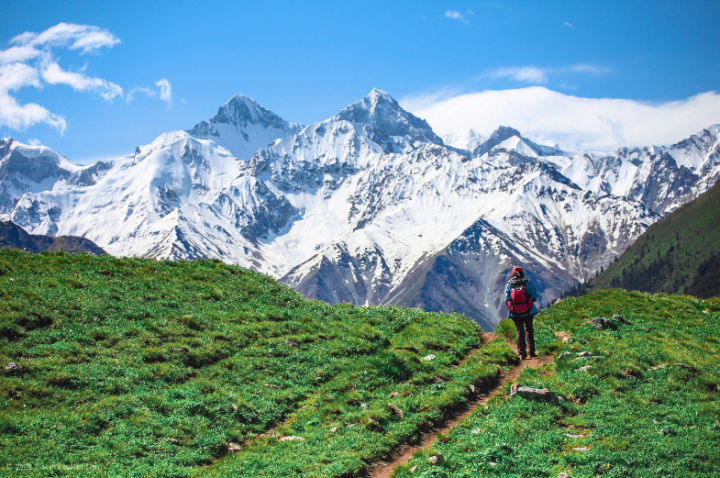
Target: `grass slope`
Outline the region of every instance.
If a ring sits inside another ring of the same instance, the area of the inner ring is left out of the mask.
[[[335,306],[306,299],[268,277],[215,261],[175,262],[54,253],[32,254],[2,249],[0,255],[0,476],[205,476],[346,476],[356,474],[372,461],[439,420],[451,408],[467,399],[470,385],[492,382],[502,366],[514,360],[510,349],[501,341],[486,345],[472,359],[457,365],[469,350],[482,344],[479,327],[464,318],[395,307],[361,308],[343,304]],[[228,454],[228,443],[240,444],[241,451]],[[281,441],[287,435],[301,436],[304,441]]]
[[[653,225],[632,244],[625,252],[597,277],[573,291],[572,295],[580,295],[592,290],[614,287],[651,292],[679,293],[707,297],[720,296],[720,182],[700,197],[678,209]]]
[[[542,370],[525,369],[518,380],[519,384],[551,389],[565,398],[558,405],[509,396],[507,389],[484,409],[478,411],[427,452],[416,456],[395,474],[399,477],[453,477],[502,476],[553,477],[564,471],[574,477],[609,476],[716,476],[720,463],[720,364],[720,299],[699,300],[688,296],[655,295],[617,290],[597,291],[580,298],[569,298],[540,314],[535,323],[541,353],[558,353],[554,363]],[[593,328],[587,320],[597,316],[609,317],[619,313],[631,323],[613,330]],[[441,465],[429,465],[427,457],[441,452],[446,461]],[[554,334],[568,332],[570,339],[563,343]],[[502,324],[500,330],[510,332],[513,325]]]

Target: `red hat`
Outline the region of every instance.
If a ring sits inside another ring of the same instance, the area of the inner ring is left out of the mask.
[[[512,270],[511,275],[515,275],[516,271],[517,272],[522,276],[524,276],[524,272],[521,266],[514,266]]]

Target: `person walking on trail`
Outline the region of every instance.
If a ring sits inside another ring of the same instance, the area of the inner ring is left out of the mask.
[[[510,279],[505,290],[505,302],[508,308],[509,316],[514,322],[517,332],[517,345],[518,351],[522,359],[526,359],[529,353],[530,357],[536,357],[534,336],[533,321],[534,316],[538,311],[536,304],[537,300],[537,294],[534,285],[526,279],[523,269],[519,266],[515,266],[512,270]],[[526,353],[526,344],[529,349]]]

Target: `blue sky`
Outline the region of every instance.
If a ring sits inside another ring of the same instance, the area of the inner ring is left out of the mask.
[[[513,2],[430,1],[386,2],[229,2],[223,3],[173,2],[35,2],[0,2],[0,50],[6,51],[25,40],[10,40],[25,32],[41,33],[63,22],[87,27],[71,38],[42,44],[46,62],[57,64],[56,70],[19,86],[3,86],[0,74],[0,135],[43,143],[78,162],[128,152],[165,131],[188,128],[211,115],[234,93],[246,94],[290,121],[309,122],[322,120],[377,87],[421,111],[431,101],[469,93],[540,86],[575,98],[623,98],[651,104],[685,100],[698,94],[720,90],[720,2],[621,1]],[[19,125],[3,101],[3,93],[20,105],[36,104],[47,112]],[[156,82],[167,79],[165,93]],[[72,42],[97,40],[96,45]],[[35,60],[26,64],[38,70]]]

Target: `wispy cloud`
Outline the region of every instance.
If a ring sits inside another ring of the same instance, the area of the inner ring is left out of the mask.
[[[60,67],[58,63],[54,61],[43,62],[40,68],[40,72],[44,81],[51,85],[62,84],[68,85],[77,91],[91,91],[96,93],[106,100],[111,100],[116,97],[123,95],[123,89],[118,85],[107,80],[99,78],[87,76],[82,72],[75,72],[67,71]]]
[[[500,124],[515,127],[527,136],[544,144],[557,144],[568,150],[611,150],[623,146],[666,144],[680,140],[714,123],[720,123],[720,94],[710,91],[677,101],[657,103],[615,98],[587,98],[565,94],[538,86],[517,89],[491,90],[442,97],[432,93],[403,98],[401,102],[403,107],[428,121],[439,135],[451,134],[459,136],[472,129],[485,136],[490,135]]]
[[[502,67],[485,72],[482,76],[493,79],[509,79],[517,82],[542,84],[547,83],[548,79],[547,70],[545,69],[532,66],[524,66],[522,67]]]
[[[563,24],[565,27],[573,29],[575,27],[574,24],[568,21],[565,21]]]
[[[157,81],[156,85],[160,90],[160,98],[168,104],[172,104],[172,87],[170,83],[167,79],[164,78]]]
[[[126,96],[126,101],[130,102],[134,101],[138,93],[141,93],[150,97],[158,97],[167,103],[168,107],[172,106],[173,101],[172,92],[172,86],[168,79],[162,78],[155,83],[156,89],[145,87],[137,87],[130,90]]]
[[[558,69],[557,71],[562,73],[563,72],[583,73],[596,74],[598,75],[610,73],[612,70],[609,68],[601,66],[589,64],[575,64],[567,67]]]
[[[106,79],[88,75],[85,68],[75,71],[66,70],[59,63],[55,54],[57,50],[74,51],[81,55],[96,53],[103,48],[111,48],[121,41],[107,30],[96,26],[66,23],[60,23],[40,32],[26,32],[16,36],[10,40],[8,49],[0,49],[0,125],[15,129],[23,129],[39,123],[47,124],[63,133],[68,125],[63,117],[35,103],[19,104],[15,92],[24,87],[42,88],[48,85],[67,85],[76,91],[95,93],[109,102],[117,97],[123,97],[124,92],[121,86]],[[158,81],[159,97],[170,104],[172,100],[170,83],[164,78],[161,85]]]
[[[136,87],[129,90],[125,98],[127,102],[131,102],[135,100],[136,96],[140,93],[144,94],[151,97],[156,96],[157,92],[156,91],[146,87]]]
[[[108,31],[99,27],[90,25],[72,24],[62,22],[40,33],[30,32],[25,32],[11,39],[10,43],[22,47],[35,48],[39,55],[43,52],[42,47],[65,47],[71,50],[80,50],[82,54],[91,53],[103,47],[112,47],[121,41]]]
[[[521,83],[539,85],[548,83],[552,75],[575,73],[596,75],[609,73],[610,69],[603,67],[590,64],[575,64],[560,67],[516,66],[501,67],[484,71],[479,78],[494,79],[506,79]]]
[[[93,91],[108,101],[123,94],[122,87],[107,80],[86,75],[84,71],[71,72],[63,69],[57,62],[53,54],[53,50],[62,48],[77,51],[81,54],[93,53],[101,48],[115,46],[120,40],[106,30],[95,26],[60,23],[42,32],[26,32],[16,36],[10,40],[11,47],[0,51],[0,126],[6,126],[13,129],[23,129],[38,123],[45,123],[63,132],[67,125],[64,118],[35,103],[20,104],[14,94],[23,87],[41,88],[46,85],[66,84],[78,91]]]
[[[13,129],[23,129],[38,123],[45,123],[63,132],[66,128],[66,122],[64,118],[53,113],[40,105],[33,103],[19,104],[14,95],[17,90],[26,86],[41,87],[40,75],[36,69],[22,63],[8,63],[0,66],[0,126],[6,126]]]
[[[451,19],[460,21],[468,24],[469,20],[462,13],[456,10],[447,10],[444,14],[445,17]]]

